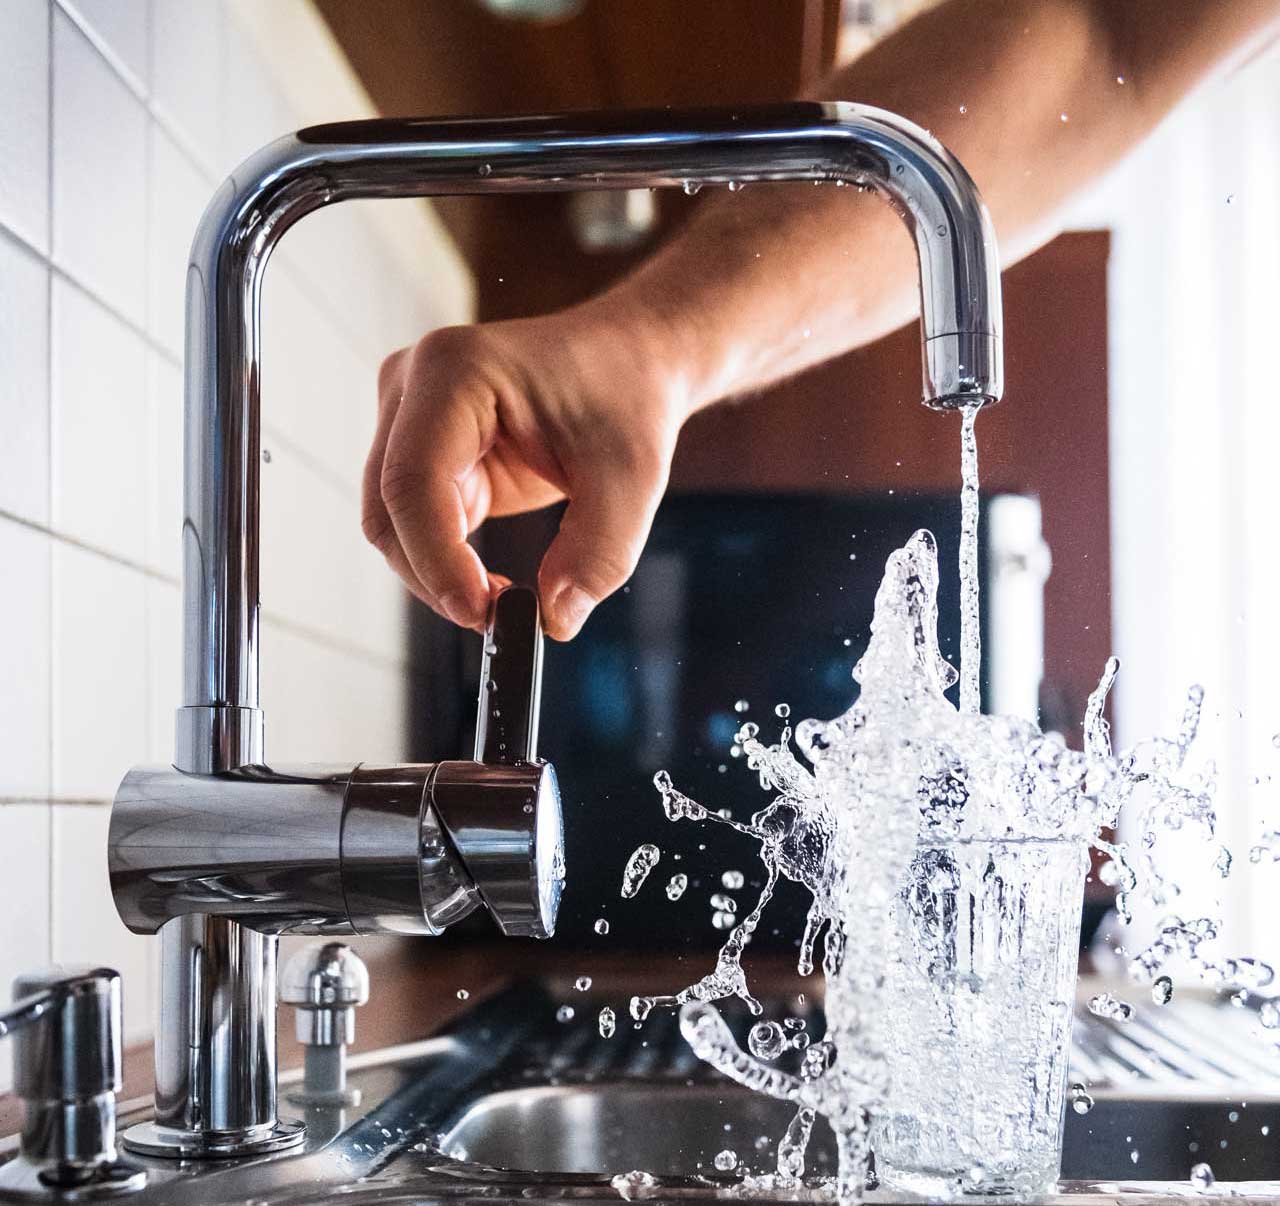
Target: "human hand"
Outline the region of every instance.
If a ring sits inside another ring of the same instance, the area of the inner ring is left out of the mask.
[[[491,590],[490,575],[466,537],[487,517],[520,513],[569,499],[560,528],[541,565],[538,584],[545,628],[554,639],[571,639],[598,603],[623,584],[633,571],[666,484],[676,437],[689,412],[688,393],[659,322],[601,301],[543,317],[441,329],[387,358],[379,374],[379,419],[364,475],[362,529],[417,598],[459,625],[483,629]]]

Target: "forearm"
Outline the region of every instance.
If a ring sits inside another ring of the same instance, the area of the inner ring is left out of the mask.
[[[1052,234],[1054,218],[1070,195],[1105,170],[1155,126],[1181,96],[1220,62],[1275,31],[1279,0],[952,0],[906,25],[814,91],[823,98],[858,100],[899,113],[933,132],[968,167],[989,205],[1006,265],[1028,253]],[[903,223],[881,199],[852,190],[806,185],[755,185],[741,192],[712,197],[680,236],[593,305],[643,329],[666,350],[676,388],[690,410],[758,388],[885,334],[910,318],[919,309],[914,252]]]

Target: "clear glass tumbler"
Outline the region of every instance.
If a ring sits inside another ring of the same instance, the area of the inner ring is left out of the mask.
[[[1088,867],[1087,848],[1079,841],[975,840],[918,847],[905,885],[896,897],[886,972],[886,1031],[890,1065],[889,1102],[873,1121],[872,1140],[878,1174],[887,1185],[933,1197],[1003,1194],[1033,1195],[1051,1190],[1059,1175],[1084,876]]]

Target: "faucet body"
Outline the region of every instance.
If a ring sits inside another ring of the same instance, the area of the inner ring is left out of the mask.
[[[267,769],[259,695],[260,289],[269,253],[289,226],[316,208],[345,199],[806,180],[868,186],[894,205],[914,239],[920,267],[924,402],[940,409],[991,402],[1001,397],[1000,281],[991,225],[975,186],[961,165],[930,135],[893,114],[849,103],[800,103],[738,110],[661,111],[515,118],[363,121],[314,127],[276,141],[241,164],[214,196],[196,233],[187,278],[184,565],[184,701],[178,713],[174,767],[130,772],[118,797],[110,841],[113,886],[126,923],[162,938],[162,992],[157,1059],[157,1122],[133,1147],[173,1155],[243,1154],[291,1145],[301,1137],[275,1117],[275,936],[281,932],[434,932],[455,891],[502,917],[509,908],[553,924],[561,867],[552,829],[554,776],[531,756],[533,724],[491,747],[522,751],[530,757],[424,767]],[[538,827],[504,845],[492,842],[495,819],[533,797]],[[394,867],[392,898],[377,902],[378,868]],[[436,847],[445,878],[432,876],[433,826],[444,831]],[[392,842],[391,858],[360,843]],[[532,878],[514,850],[540,865]]]

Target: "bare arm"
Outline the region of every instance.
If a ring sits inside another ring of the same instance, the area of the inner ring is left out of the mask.
[[[1280,4],[1270,0],[952,0],[910,22],[815,89],[815,98],[859,100],[905,116],[934,133],[974,176],[992,215],[1004,264],[1012,264],[1048,239],[1064,202],[1116,162],[1213,68],[1276,31]],[[715,198],[686,231],[611,292],[615,305],[663,312],[674,332],[683,332],[682,351],[693,409],[767,384],[885,335],[918,313],[914,252],[898,218],[877,198],[851,191],[765,185]]]
[[[482,624],[489,591],[487,573],[465,536],[488,515],[522,512],[567,496],[571,504],[539,572],[547,631],[564,640],[576,633],[594,605],[626,581],[639,555],[666,480],[678,430],[692,412],[721,399],[760,387],[878,337],[909,319],[917,310],[914,257],[899,219],[880,200],[845,189],[760,185],[712,200],[685,231],[628,278],[581,307],[537,318],[436,332],[387,359],[379,383],[379,428],[365,474],[364,530],[416,595],[461,625]],[[862,101],[895,111],[932,130],[970,170],[989,204],[1006,264],[1045,240],[1065,199],[1121,157],[1214,67],[1277,32],[1279,0],[951,0],[890,36],[821,87],[822,97]]]

